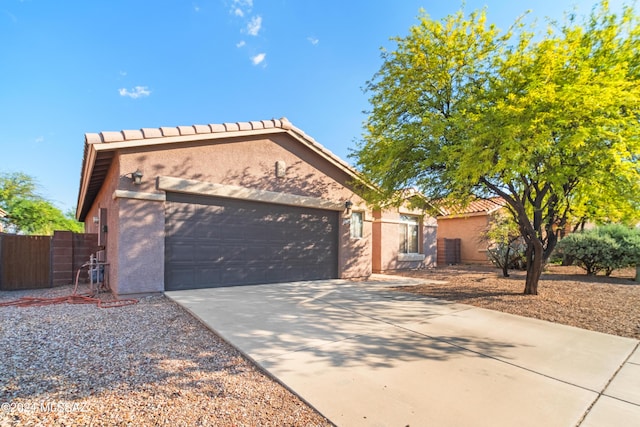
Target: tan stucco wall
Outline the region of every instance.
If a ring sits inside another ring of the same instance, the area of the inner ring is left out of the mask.
[[[489,225],[489,216],[485,214],[480,215],[450,218],[438,218],[438,223],[437,238],[439,242],[443,239],[453,239],[457,238],[461,239],[460,246],[461,263],[488,263],[487,253],[486,252],[487,244],[481,241],[481,234],[486,231]]]
[[[372,214],[361,198],[348,188],[349,175],[288,135],[280,134],[256,139],[240,138],[139,149],[124,149],[117,153],[104,185],[87,216],[87,231],[92,233],[91,220],[100,206],[109,208],[109,245],[107,253],[110,264],[110,277],[112,289],[119,294],[146,292],[158,292],[164,290],[164,202],[132,198],[136,193],[144,197],[151,195],[164,196],[164,192],[157,187],[158,177],[172,177],[311,197],[341,203],[351,199],[354,209],[366,212],[362,239],[351,239],[349,231],[349,213],[340,213],[339,273],[341,278],[364,277],[371,274],[372,226]],[[286,165],[286,177],[276,178],[276,161],[283,161]],[[137,170],[143,171],[142,185],[135,186],[129,174]],[[128,191],[127,195],[114,198],[115,190]]]
[[[118,177],[120,173],[119,163],[117,156],[113,161],[106,176],[105,183],[98,194],[86,217],[85,226],[85,232],[90,233],[99,233],[99,224],[93,222],[93,217],[99,217],[100,208],[107,208],[106,256],[108,281],[113,292],[118,293],[119,275],[118,253],[119,241],[118,237],[119,233],[119,224],[118,220],[119,200],[113,198],[112,196],[117,187],[119,181]]]
[[[372,268],[374,272],[380,272],[397,270],[425,268],[435,266],[436,262],[436,234],[437,224],[435,218],[428,216],[422,216],[422,212],[415,210],[402,209],[398,210],[392,209],[374,212],[373,235],[373,251]],[[400,217],[404,214],[421,216],[420,243],[419,252],[424,255],[424,259],[419,261],[410,261],[399,259],[399,229]]]
[[[164,291],[164,203],[131,199],[120,199],[119,219],[120,225],[118,237],[119,247],[127,249],[118,252],[118,263],[120,267],[118,273],[118,291],[122,294],[160,292]]]

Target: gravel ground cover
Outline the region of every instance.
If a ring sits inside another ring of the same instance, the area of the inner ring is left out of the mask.
[[[102,309],[92,305],[63,304],[40,307],[0,307],[0,426],[207,426],[323,426],[331,424],[292,393],[260,371],[255,366],[176,304],[161,296],[141,298],[138,304],[123,307]],[[27,296],[54,297],[71,294],[72,286],[45,290],[0,292],[0,302]]]
[[[541,278],[537,296],[523,295],[525,272],[511,270],[509,278],[502,277],[501,270],[488,266],[461,265],[424,270],[406,272],[402,274],[414,277],[421,277],[439,282],[398,288],[399,290],[522,316],[534,318],[625,337],[640,339],[640,283],[633,281],[635,269],[614,271],[611,277],[601,276],[586,276],[582,270],[576,267],[548,266]]]
[[[91,305],[64,304],[39,307],[0,307],[0,347],[3,351],[0,361],[0,426],[50,426],[54,425],[131,426],[324,426],[332,424],[282,386],[261,372],[254,365],[181,308],[162,296],[143,297],[136,305],[104,309]],[[577,268],[552,266],[542,275],[538,296],[523,296],[524,272],[513,272],[509,278],[502,278],[500,270],[485,266],[451,266],[442,268],[409,272],[403,274],[430,280],[423,285],[395,288],[398,290],[617,335],[640,339],[640,284],[632,281],[635,270],[615,272],[613,277],[587,277]],[[32,291],[0,292],[0,303],[25,296],[56,297],[72,294],[73,287],[67,287]]]

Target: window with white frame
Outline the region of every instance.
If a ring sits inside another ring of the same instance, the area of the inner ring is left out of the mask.
[[[404,254],[415,254],[419,253],[419,217],[406,215],[401,215],[399,227],[399,253]]]
[[[351,212],[350,229],[350,234],[351,238],[363,238],[363,212]]]

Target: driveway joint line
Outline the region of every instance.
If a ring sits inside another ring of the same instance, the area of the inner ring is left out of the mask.
[[[626,403],[631,404],[635,406],[640,406],[637,403],[628,401],[617,397],[606,394],[607,389],[623,367],[628,363],[632,363],[629,360],[637,349],[640,347],[640,342],[638,342],[634,348],[627,357],[609,379],[607,383],[603,388],[598,394],[594,400],[585,411],[582,417],[578,422],[577,427],[581,426],[593,408],[603,395],[604,396]]]

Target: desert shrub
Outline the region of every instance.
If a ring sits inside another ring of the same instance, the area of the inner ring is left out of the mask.
[[[585,269],[588,275],[594,275],[603,270],[607,276],[614,270],[635,265],[640,262],[640,231],[622,225],[611,224],[594,229],[569,235],[559,242],[557,248],[559,254],[574,260],[575,264]]]
[[[487,249],[487,254],[493,265],[504,270],[505,269],[515,269],[522,270],[526,268],[526,260],[525,255],[526,245],[519,240],[517,241],[495,243]]]
[[[507,215],[494,215],[491,219],[488,229],[481,236],[481,241],[487,244],[487,256],[491,263],[502,270],[505,277],[508,277],[508,269],[524,269],[526,266],[525,252],[526,248],[517,225],[513,218]]]

